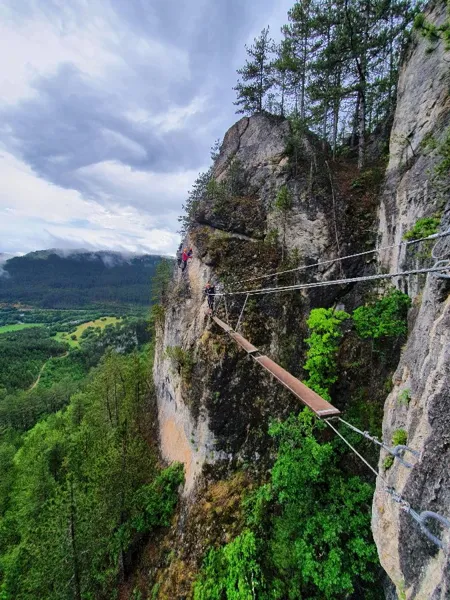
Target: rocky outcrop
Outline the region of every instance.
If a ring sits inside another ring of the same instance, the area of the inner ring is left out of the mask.
[[[331,197],[328,178],[322,181],[325,168],[312,136],[302,138],[294,175],[286,147],[291,128],[286,120],[263,115],[242,119],[227,132],[214,168],[214,180],[226,190],[226,197],[207,194],[197,208],[196,220],[185,243],[193,247],[194,257],[183,275],[177,268],[163,324],[159,324],[157,335],[154,371],[158,407],[161,453],[167,461],[179,460],[185,464],[186,478],[185,495],[190,497],[203,471],[213,464],[250,460],[263,466],[262,454],[270,455],[267,428],[269,418],[289,412],[293,408],[292,399],[267,377],[263,376],[258,367],[228,340],[208,316],[203,290],[208,280],[228,282],[244,275],[249,276],[278,266],[279,253],[266,238],[271,229],[285,229],[285,255],[296,249],[295,261],[335,256],[334,232],[329,227]],[[275,297],[258,305],[249,305],[242,323],[243,331],[249,333],[253,342],[273,355],[281,353],[279,339],[286,334],[296,338],[289,358],[298,372],[301,363],[295,351],[304,336],[291,324],[303,301],[300,296],[284,308]],[[277,193],[284,184],[292,195],[293,205],[282,226],[280,213],[273,206]],[[236,322],[243,298],[228,301],[229,320]],[[218,310],[225,319],[224,307],[222,303]]]
[[[433,139],[437,141],[442,139],[450,122],[450,97],[449,93],[450,75],[448,56],[443,43],[433,45],[434,50],[430,51],[430,43],[416,33],[400,72],[399,78],[397,102],[393,127],[391,132],[389,161],[380,204],[379,242],[382,247],[399,244],[405,232],[409,230],[420,217],[432,215],[442,208],[448,198],[443,195],[440,185],[433,181],[432,171],[437,159],[436,155],[427,151],[427,140]],[[405,257],[405,249],[396,247],[381,254],[381,265],[392,272],[398,271]],[[446,18],[446,3],[439,0],[432,9],[426,13],[427,19],[438,26],[442,24]],[[411,292],[417,293],[418,289],[416,285]]]
[[[401,510],[386,491],[386,486],[393,486],[417,512],[430,509],[450,519],[450,421],[449,417],[450,361],[450,280],[430,275],[424,289],[422,280],[416,277],[409,282],[408,292],[415,299],[409,338],[393,380],[394,386],[386,401],[383,424],[383,437],[389,444],[395,431],[402,429],[408,433],[408,445],[419,453],[413,468],[408,470],[398,462],[386,470],[384,461],[387,455],[382,451],[379,466],[380,471],[373,507],[373,531],[382,565],[397,588],[398,597],[410,600],[443,600],[450,597],[450,556],[429,542],[409,515]],[[442,44],[437,45],[434,51],[428,52],[429,42],[416,36],[400,75],[398,102],[391,138],[391,155],[381,202],[379,235],[382,245],[398,244],[406,230],[410,229],[418,219],[443,210],[441,231],[450,227],[450,205],[448,196],[440,193],[448,187],[432,177],[432,170],[438,157],[425,151],[424,142],[431,135],[437,140],[442,139],[450,123],[449,68]],[[383,252],[381,266],[393,272],[400,271],[412,259],[402,248]],[[426,17],[439,25],[445,19],[445,2],[438,2]],[[439,241],[434,250],[435,256],[450,257],[450,242],[446,238]],[[431,523],[430,528],[441,536],[448,549],[450,541],[450,533]]]

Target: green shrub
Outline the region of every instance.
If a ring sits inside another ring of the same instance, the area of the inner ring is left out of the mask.
[[[309,347],[304,368],[309,374],[309,378],[305,383],[323,397],[330,401],[329,387],[337,381],[337,364],[336,360],[339,347],[339,342],[342,335],[341,328],[342,323],[351,316],[343,311],[334,311],[334,309],[317,308],[312,310],[308,319],[307,324],[311,332],[310,337],[305,340]]]
[[[407,406],[409,403],[411,399],[411,394],[410,389],[404,389],[398,396],[398,401],[399,405],[403,406]]]
[[[182,377],[187,383],[190,382],[193,370],[195,363],[191,352],[183,350],[180,346],[168,346],[165,351],[166,357],[173,361],[176,365],[178,370]]]
[[[146,532],[157,526],[168,526],[178,500],[178,488],[184,481],[184,466],[180,463],[174,463],[162,471],[151,484],[143,486],[137,491],[134,500],[134,507],[135,515],[131,525],[139,532]]]
[[[285,212],[291,210],[293,206],[293,200],[292,195],[286,185],[283,185],[279,190],[275,202],[275,208],[281,212]]]
[[[376,339],[388,337],[398,337],[407,333],[407,312],[412,303],[409,296],[395,289],[379,300],[357,308],[353,313],[352,318],[354,322],[358,335],[363,338],[371,338]]]
[[[392,444],[395,446],[402,445],[406,445],[407,440],[408,436],[407,432],[403,429],[398,429],[393,433],[392,438]]]
[[[390,454],[384,459],[383,464],[383,468],[386,472],[388,470],[393,466],[394,462],[394,456]]]
[[[229,600],[253,600],[257,597],[263,597],[257,593],[263,584],[259,562],[260,554],[255,536],[251,531],[247,530],[231,542],[218,550],[210,550],[205,559],[200,576],[194,585],[194,600],[221,600],[225,598]]]
[[[441,218],[438,215],[433,217],[427,217],[419,219],[411,229],[403,235],[403,239],[408,241],[420,239],[435,234],[438,230]]]
[[[271,479],[243,501],[247,516],[247,529],[227,545],[208,553],[199,576],[194,586],[194,600],[272,600],[284,598],[291,600],[336,600],[350,597],[358,589],[359,597],[369,598],[377,567],[377,553],[371,537],[369,509],[373,488],[358,477],[351,477],[341,472],[337,466],[340,459],[339,452],[330,442],[320,443],[315,434],[325,426],[307,409],[297,416],[293,415],[285,421],[273,423],[269,430],[277,446],[277,458],[271,473]]]

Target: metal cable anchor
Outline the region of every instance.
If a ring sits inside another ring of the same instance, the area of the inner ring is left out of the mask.
[[[400,505],[400,509],[410,515],[419,525],[421,530],[427,538],[446,553],[450,551],[449,544],[445,545],[444,542],[431,532],[426,525],[427,520],[432,519],[437,521],[446,529],[450,531],[450,522],[448,519],[437,513],[432,511],[423,511],[419,514],[415,510],[411,508],[410,504],[406,501],[403,498],[393,487],[387,487],[386,490],[392,497],[394,501]]]
[[[368,431],[362,431],[348,422],[341,418],[339,420],[350,428],[364,437],[369,440],[381,447],[395,458],[397,458],[402,465],[408,468],[412,468],[413,465],[405,460],[401,455],[403,452],[407,451],[415,456],[419,457],[421,455],[416,450],[412,449],[405,445],[398,445],[393,448],[389,447],[388,445],[381,441],[375,436],[370,435]]]

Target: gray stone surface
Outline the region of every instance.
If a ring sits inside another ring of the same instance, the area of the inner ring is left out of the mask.
[[[382,467],[386,454],[381,452],[379,465],[380,473],[374,498],[372,526],[382,565],[397,588],[398,597],[410,600],[443,600],[450,597],[449,556],[429,542],[409,515],[401,511],[385,490],[387,485],[392,486],[407,500],[416,511],[431,510],[450,518],[450,281],[429,276],[424,289],[422,281],[416,277],[409,280],[408,293],[415,299],[416,309],[412,313],[414,322],[399,365],[394,376],[394,388],[386,400],[383,425],[383,439],[389,443],[398,428],[408,432],[408,445],[421,453],[410,470],[397,463],[387,471]],[[431,53],[427,53],[428,43],[422,38],[416,38],[400,74],[398,102],[391,138],[391,153],[380,211],[379,237],[383,246],[400,242],[404,233],[420,218],[435,213],[438,208],[446,207],[440,228],[445,231],[450,225],[450,203],[429,176],[437,159],[423,152],[421,143],[427,133],[439,139],[450,122],[450,103],[448,94],[449,66],[441,44]],[[381,258],[381,266],[391,272],[400,271],[408,264],[404,249],[384,252]],[[438,25],[445,17],[445,4],[439,1],[427,16]],[[448,238],[439,242],[436,254],[450,257],[450,242]],[[449,547],[450,531],[440,531],[445,544]],[[409,403],[404,397],[410,395]]]
[[[430,134],[437,140],[441,139],[450,122],[450,73],[448,52],[445,52],[443,44],[439,43],[431,53],[427,51],[430,46],[428,42],[418,34],[414,34],[414,40],[409,50],[399,76],[397,104],[390,140],[390,157],[380,204],[379,245],[383,247],[400,243],[405,232],[409,230],[420,217],[432,215],[444,204],[447,198],[443,197],[442,191],[433,182],[430,174],[437,160],[435,156],[423,151],[423,143]],[[392,272],[399,270],[405,258],[405,248],[395,248],[381,254],[381,265]],[[427,18],[437,25],[442,24],[446,17],[445,1],[439,0],[431,12],[427,13]],[[417,293],[418,289],[413,282],[413,292]]]

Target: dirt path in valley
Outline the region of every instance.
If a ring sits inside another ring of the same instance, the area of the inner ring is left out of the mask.
[[[67,350],[65,354],[58,357],[51,357],[43,364],[41,368],[38,376],[36,380],[28,390],[30,393],[37,386],[40,380],[42,374],[45,368],[49,361],[53,358],[62,358],[60,359],[67,357],[69,353]]]

